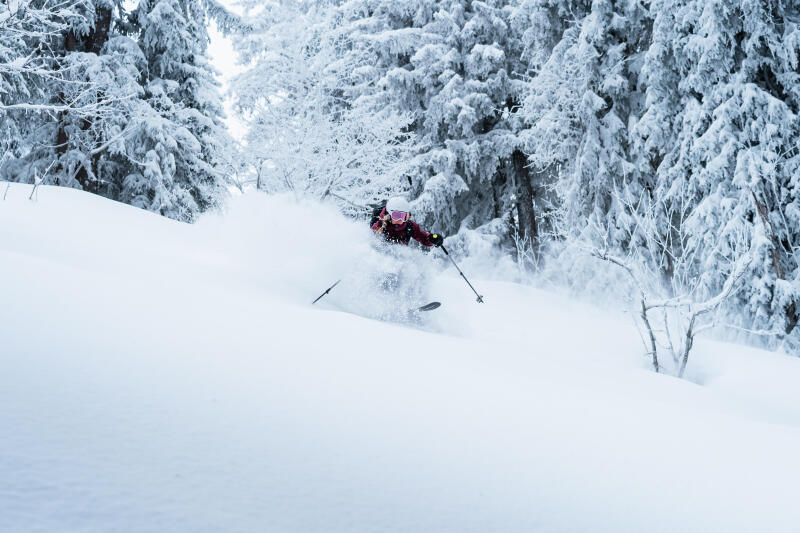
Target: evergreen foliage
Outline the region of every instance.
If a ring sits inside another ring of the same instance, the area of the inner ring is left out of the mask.
[[[719,292],[737,260],[749,255],[749,271],[728,306],[728,321],[746,329],[755,329],[792,350],[797,349],[797,312],[800,277],[798,269],[797,170],[798,154],[797,91],[798,7],[786,2],[664,1],[622,4],[597,0],[572,26],[566,26],[556,45],[532,38],[531,57],[542,65],[532,80],[523,111],[531,125],[530,162],[535,166],[555,165],[554,188],[559,192],[560,236],[632,256],[662,284],[667,294],[690,294],[699,300]],[[529,20],[538,22],[559,12],[581,13],[587,6],[581,2],[533,2]]]
[[[49,8],[44,2],[39,14],[52,20],[51,28],[38,24],[41,54],[38,83],[28,83],[25,88],[28,104],[36,103],[38,113],[9,111],[13,116],[6,126],[24,124],[24,131],[17,126],[19,147],[10,151],[2,174],[12,180],[31,181],[37,177],[46,183],[79,188],[135,205],[176,219],[191,221],[201,212],[217,205],[224,193],[224,178],[217,168],[219,161],[218,147],[225,144],[227,134],[221,122],[222,107],[214,72],[206,60],[208,7],[199,0],[153,1],[143,0],[130,15],[117,0],[96,0]]]
[[[369,99],[375,108],[393,107],[413,118],[412,131],[418,136],[413,164],[411,193],[415,198],[415,213],[424,222],[447,233],[457,232],[461,227],[474,228],[507,216],[514,216],[521,222],[513,228],[528,239],[535,239],[537,231],[534,215],[533,186],[526,167],[520,130],[524,127],[517,114],[525,87],[522,77],[528,70],[522,59],[523,49],[521,36],[514,33],[511,18],[514,14],[511,2],[415,1],[372,1],[352,0],[341,5],[340,13],[351,29],[352,43],[350,53],[356,55],[363,66],[360,86],[369,89],[357,97]]]

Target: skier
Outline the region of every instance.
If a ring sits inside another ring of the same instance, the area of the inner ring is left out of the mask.
[[[372,211],[371,228],[375,235],[390,243],[408,245],[412,237],[425,247],[437,246],[441,248],[476,295],[480,304],[483,300],[444,247],[443,242],[444,237],[437,233],[429,233],[421,229],[411,218],[409,201],[401,197],[393,197],[382,207],[377,207]],[[399,291],[405,292],[400,300],[412,305],[420,300],[420,295],[424,294],[426,275],[419,268],[419,262],[408,256],[409,252],[403,247],[391,247],[385,250],[389,260],[383,262],[368,270],[375,278],[384,293],[392,292],[396,297]],[[440,302],[434,301],[418,307],[413,307],[405,313],[400,307],[400,314],[413,321],[417,319],[420,312],[434,310],[441,306]],[[395,305],[381,315],[383,317],[396,318],[398,307]],[[316,303],[327,294],[343,280],[339,280],[315,299],[312,304]],[[382,305],[386,298],[381,298]],[[402,259],[407,260],[404,266]],[[399,301],[395,296],[394,301]]]
[[[425,247],[442,246],[443,237],[437,233],[431,234],[421,229],[418,224],[411,220],[410,205],[406,199],[401,197],[392,197],[380,211],[376,209],[373,213],[374,222],[371,227],[376,236],[383,239],[385,243],[408,245],[413,238]],[[396,248],[390,253],[396,258],[391,264],[381,275],[380,285],[381,291],[395,293],[405,293],[402,298],[410,304],[418,300],[425,291],[425,279],[420,270],[408,263],[406,267],[398,268],[398,259],[403,256],[403,250]]]
[[[377,216],[375,221],[372,225],[372,229],[376,236],[382,237],[387,242],[408,245],[412,237],[425,247],[435,246],[440,247],[443,242],[443,237],[437,233],[429,233],[421,229],[418,224],[411,220],[409,202],[403,197],[392,197]]]

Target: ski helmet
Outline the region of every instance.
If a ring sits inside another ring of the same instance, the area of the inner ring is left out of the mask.
[[[386,205],[386,210],[388,214],[394,211],[402,212],[406,213],[410,213],[411,207],[409,202],[405,198],[397,196],[399,197],[393,197],[389,199]]]

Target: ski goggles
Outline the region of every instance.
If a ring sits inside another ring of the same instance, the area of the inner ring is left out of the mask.
[[[397,211],[393,211],[392,210],[391,215],[392,220],[398,222],[405,221],[408,215],[408,213],[407,212]]]

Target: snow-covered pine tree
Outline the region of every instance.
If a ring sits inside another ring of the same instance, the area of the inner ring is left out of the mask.
[[[222,122],[223,114],[219,85],[214,77],[215,71],[207,59],[209,6],[201,0],[141,0],[132,17],[148,67],[147,98],[160,117],[156,124],[149,124],[138,140],[150,139],[136,149],[145,156],[142,172],[130,173],[125,179],[125,195],[132,202],[177,218],[191,220],[201,212],[218,205],[224,193],[224,180],[219,167],[223,159],[218,150],[225,145],[226,131]],[[170,198],[154,193],[166,184],[168,189],[176,189]]]
[[[573,159],[577,149],[579,124],[582,117],[579,107],[584,80],[577,70],[583,66],[584,61],[572,56],[583,51],[573,47],[581,29],[574,21],[582,19],[590,9],[590,2],[550,0],[521,0],[512,4],[510,20],[511,31],[521,40],[521,58],[528,69],[519,114],[525,125],[520,134],[524,144],[530,170],[536,184],[539,224],[543,244],[548,243],[555,233],[553,225],[560,203],[554,192],[558,174]]]
[[[557,43],[542,38],[530,39],[526,52],[533,62],[534,73],[522,113],[531,127],[525,132],[532,167],[548,174],[547,181],[553,184],[558,194],[560,238],[571,235],[614,250],[624,250],[632,245],[634,227],[628,211],[636,206],[647,187],[646,178],[632,165],[628,137],[628,127],[642,111],[638,81],[641,55],[650,31],[646,12],[638,2],[619,4],[603,0],[597,0],[589,6],[584,2],[530,2],[528,18],[543,25],[547,22],[564,29]],[[564,12],[580,15],[571,25],[551,22]]]
[[[524,38],[534,74],[522,113],[529,124],[530,160],[534,169],[555,168],[563,224],[561,236],[576,235],[602,248],[636,257],[642,269],[651,271],[667,292],[690,294],[699,299],[718,292],[742,253],[752,254],[749,276],[728,308],[742,327],[771,331],[794,347],[798,314],[798,200],[797,196],[798,134],[798,8],[784,2],[750,2],[659,0],[648,5],[597,0],[591,3],[529,0],[518,9],[530,23],[552,30]],[[556,13],[573,13],[576,23],[565,25],[558,41],[553,44]]]
[[[683,285],[695,284],[699,293],[711,294],[718,290],[743,248],[752,255],[749,274],[728,310],[740,326],[771,331],[796,351],[799,346],[796,328],[800,298],[798,255],[800,244],[800,200],[798,196],[799,133],[797,115],[800,104],[797,67],[800,33],[795,22],[800,14],[797,6],[778,1],[715,2],[667,0],[651,4],[655,32],[646,60],[647,111],[636,128],[632,141],[639,169],[653,168],[654,197],[663,205],[659,232],[668,237],[664,255],[669,258],[670,275]]]
[[[117,0],[96,0],[78,3],[72,10],[59,10],[57,18],[62,20],[61,26],[45,35],[45,49],[51,52],[54,74],[39,91],[41,111],[31,123],[25,149],[4,167],[5,177],[30,182],[35,174],[51,184],[82,188],[181,220],[192,220],[201,212],[217,204],[224,190],[222,174],[216,169],[216,147],[223,146],[226,133],[220,122],[221,108],[217,85],[205,58],[207,39],[205,9],[221,10],[216,4],[169,4],[178,10],[173,18],[166,7],[149,18],[148,2],[142,1],[131,20]]]
[[[410,193],[413,197],[416,216],[429,226],[439,228],[446,233],[454,233],[461,228],[475,228],[513,215],[519,222],[515,227],[524,238],[537,239],[537,228],[534,213],[534,188],[528,170],[519,132],[524,126],[516,116],[524,86],[521,80],[527,69],[522,59],[522,40],[512,29],[508,18],[513,15],[512,2],[496,1],[373,1],[353,0],[343,4],[339,12],[350,28],[350,53],[361,66],[357,71],[360,79],[351,98],[369,101],[375,109],[390,107],[413,117],[412,131],[418,135]],[[495,230],[505,225],[494,223]]]
[[[101,51],[112,34],[114,4],[105,0],[95,2],[78,2],[63,12],[56,6],[49,7],[54,18],[62,22],[56,30],[43,33],[38,46],[39,52],[24,51],[21,56],[32,55],[47,58],[52,74],[43,76],[45,80],[35,97],[40,98],[38,105],[42,112],[34,116],[28,115],[30,122],[30,134],[25,140],[26,150],[6,167],[4,173],[7,178],[31,182],[36,176],[48,183],[82,188],[98,193],[103,180],[98,178],[98,171],[103,155],[98,147],[104,142],[102,137],[107,121],[124,109],[137,93],[128,86],[130,75],[118,85],[114,71],[118,65],[100,59]],[[124,97],[121,91],[128,89]],[[48,9],[45,3],[41,10]]]

